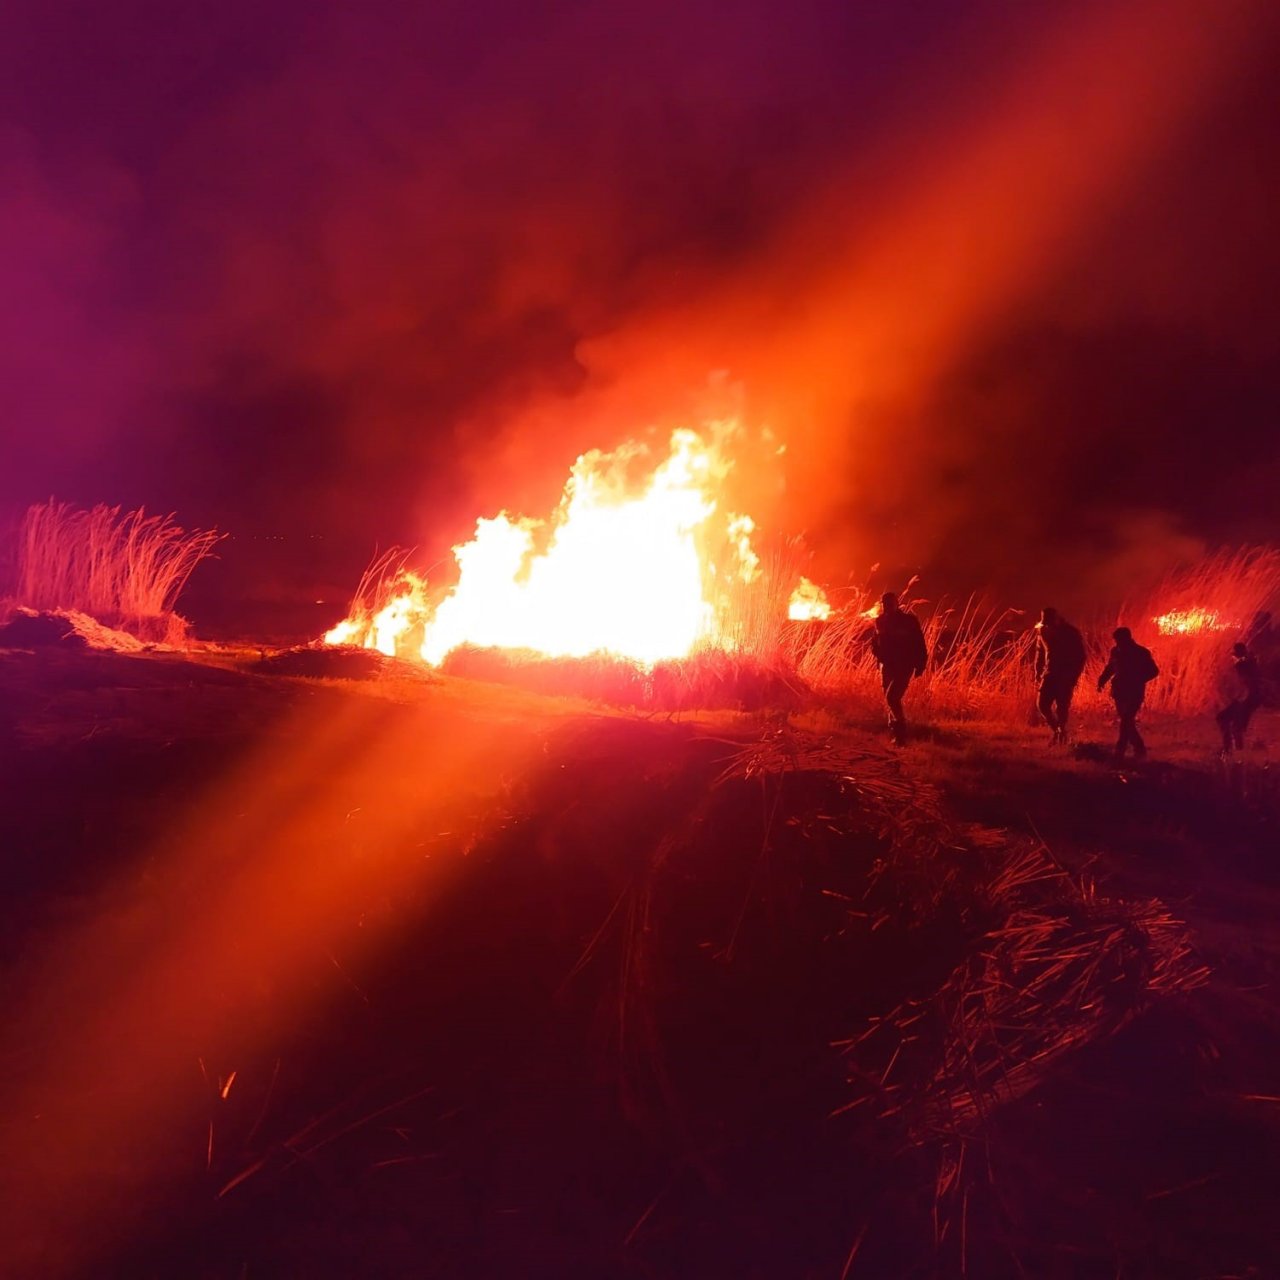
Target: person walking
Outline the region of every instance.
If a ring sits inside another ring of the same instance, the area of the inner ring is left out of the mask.
[[[1065,743],[1072,696],[1085,666],[1086,653],[1083,637],[1078,629],[1061,617],[1055,609],[1046,606],[1037,627],[1037,643],[1035,659],[1035,671],[1038,682],[1037,708],[1050,729],[1054,744]]]
[[[1233,749],[1244,749],[1247,729],[1254,712],[1263,700],[1262,676],[1258,662],[1244,643],[1236,643],[1232,650],[1234,674],[1239,682],[1240,691],[1236,697],[1217,714],[1216,718],[1222,737],[1224,757],[1229,756]]]
[[[1097,689],[1101,692],[1110,681],[1120,726],[1114,757],[1117,762],[1123,760],[1126,748],[1132,745],[1135,760],[1142,760],[1147,754],[1145,744],[1137,729],[1136,718],[1144,700],[1146,685],[1160,673],[1149,648],[1137,644],[1128,627],[1119,627],[1113,633],[1115,644],[1110,653],[1108,662],[1099,677]]]
[[[902,701],[912,677],[923,675],[927,664],[928,654],[920,623],[911,613],[901,609],[896,593],[886,592],[882,598],[880,615],[875,619],[871,640],[872,651],[881,668],[882,684],[888,715],[889,728],[896,742],[902,743],[905,739],[907,725]]]

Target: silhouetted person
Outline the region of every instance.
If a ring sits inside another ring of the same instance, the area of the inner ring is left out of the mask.
[[[1136,718],[1144,700],[1146,685],[1160,673],[1149,649],[1136,643],[1128,627],[1119,627],[1112,633],[1115,641],[1107,663],[1098,680],[1099,692],[1110,682],[1120,724],[1119,735],[1115,751],[1117,761],[1123,759],[1126,747],[1133,745],[1135,759],[1143,759],[1146,754],[1145,745],[1137,729]]]
[[[1254,712],[1263,700],[1262,676],[1258,663],[1244,643],[1236,643],[1232,649],[1234,673],[1241,688],[1237,696],[1217,714],[1216,719],[1222,734],[1224,755],[1230,754],[1233,748],[1243,749],[1248,726]]]
[[[1037,628],[1038,636],[1035,661],[1038,684],[1037,707],[1050,729],[1054,743],[1065,743],[1071,701],[1086,661],[1085,645],[1079,630],[1062,618],[1054,608],[1045,607]]]
[[[928,659],[927,649],[919,622],[912,614],[901,609],[894,593],[886,592],[882,598],[882,611],[874,622],[871,644],[872,650],[881,668],[882,682],[890,729],[896,741],[904,741],[906,727],[903,698],[912,677],[923,675]]]

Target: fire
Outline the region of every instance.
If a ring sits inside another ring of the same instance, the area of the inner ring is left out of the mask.
[[[395,589],[387,593],[390,597],[383,606],[365,617],[351,616],[338,623],[325,634],[324,641],[330,645],[353,645],[375,649],[389,657],[396,656],[402,638],[427,615],[426,581],[412,571],[402,570],[395,579]]]
[[[794,621],[825,621],[830,617],[831,607],[822,589],[805,577],[802,577],[792,594],[788,608],[788,618]]]
[[[1216,610],[1200,607],[1178,610],[1172,610],[1153,619],[1160,633],[1166,635],[1180,635],[1195,634],[1206,630],[1221,631],[1233,629],[1237,624],[1222,618]]]
[[[433,667],[460,646],[531,650],[551,657],[580,657],[603,652],[649,664],[710,647],[732,648],[731,625],[735,597],[744,590],[763,589],[759,558],[752,545],[752,519],[723,509],[720,490],[732,466],[719,447],[732,425],[717,423],[710,442],[690,429],[674,431],[666,458],[644,473],[645,448],[632,442],[610,452],[590,451],[574,463],[557,510],[549,520],[514,517],[505,512],[478,520],[474,538],[453,548],[458,571],[457,584],[431,605],[423,579],[407,573],[397,577],[375,605],[359,605],[324,637],[328,644],[357,644],[404,657],[415,652]],[[819,588],[801,580],[812,618],[830,613]]]

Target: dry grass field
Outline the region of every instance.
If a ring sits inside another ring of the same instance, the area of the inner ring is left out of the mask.
[[[1104,763],[1111,727],[1103,708],[1083,709],[1073,751],[1051,750],[1026,717],[948,719],[931,711],[905,749],[888,748],[873,703],[640,711],[340,655],[305,662],[246,651],[130,655],[58,651],[0,654],[3,770],[3,964],[10,1009],[0,1041],[5,1275],[234,1276],[1262,1276],[1280,1271],[1273,1222],[1280,1176],[1280,930],[1270,711],[1239,765],[1216,763],[1211,722],[1150,718],[1151,766],[1119,772]]]

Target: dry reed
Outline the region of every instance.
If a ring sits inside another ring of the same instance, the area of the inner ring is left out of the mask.
[[[1181,716],[1200,715],[1237,691],[1232,687],[1230,649],[1235,642],[1245,639],[1257,614],[1280,604],[1280,549],[1254,546],[1220,551],[1191,566],[1168,575],[1152,593],[1122,608],[1113,625],[1128,625],[1139,642],[1151,648],[1162,673],[1147,689],[1147,706],[1154,711]],[[1102,645],[1110,644],[1109,627]]]
[[[1247,637],[1257,614],[1280,605],[1280,550],[1266,546],[1223,550],[1169,575],[1153,589],[1106,616],[1083,625],[1090,660],[1076,696],[1081,707],[1106,705],[1094,682],[1105,663],[1116,625],[1129,626],[1138,642],[1151,647],[1162,674],[1147,688],[1147,710],[1172,716],[1200,716],[1233,693],[1230,651],[1232,644]],[[903,605],[920,617],[931,658],[924,676],[912,684],[910,698],[915,714],[955,719],[1011,717],[1034,704],[1034,656],[1036,634],[1026,615],[973,597],[959,607],[910,597],[912,582],[902,594]],[[878,670],[870,648],[870,596],[855,590],[828,622],[807,624],[801,641],[794,640],[788,657],[804,682],[825,697],[871,700],[878,697]],[[1274,680],[1279,654],[1260,653]]]
[[[975,595],[958,607],[941,602],[930,610],[929,602],[910,596],[913,581],[901,595],[902,606],[920,618],[930,659],[924,675],[912,684],[912,705],[917,714],[963,719],[1008,712],[1016,701],[1029,702],[1032,695],[1034,633],[1024,628],[1017,610],[1002,609]],[[825,623],[809,624],[795,639],[792,656],[798,674],[814,691],[828,698],[870,700],[878,697],[879,671],[870,644],[874,623],[868,594],[858,591]]]
[[[170,638],[184,629],[172,610],[196,565],[211,554],[220,536],[214,531],[183,531],[170,516],[147,516],[142,508],[122,515],[120,508],[99,505],[87,510],[51,500],[29,507],[18,528],[16,556],[16,597],[18,604],[37,610],[75,610],[113,627],[152,639]]]

